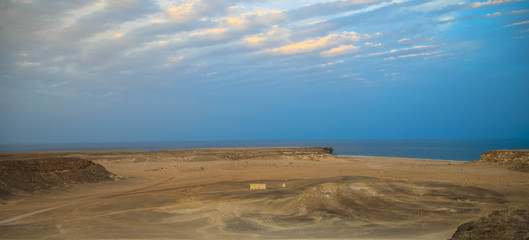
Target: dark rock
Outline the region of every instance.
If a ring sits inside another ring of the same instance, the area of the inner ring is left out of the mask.
[[[60,158],[31,159],[27,160],[10,160],[0,161],[0,196],[4,197],[14,193],[31,193],[48,192],[55,189],[62,189],[73,184],[82,183],[88,183],[112,180],[115,176],[106,170],[103,166],[84,159],[64,157]]]
[[[450,240],[495,240],[499,239],[506,240],[529,240],[529,212],[527,209],[515,208],[509,208],[504,210],[496,211],[485,217],[483,217],[478,220],[465,223],[459,226]]]

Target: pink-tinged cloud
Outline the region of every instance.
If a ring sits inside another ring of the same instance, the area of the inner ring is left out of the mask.
[[[360,39],[356,32],[348,32],[347,31],[337,34],[330,34],[326,36],[320,38],[314,39],[310,39],[295,43],[276,48],[269,50],[272,55],[286,55],[304,53],[321,50],[327,48],[333,47],[342,43],[358,41]]]
[[[350,54],[354,52],[358,49],[358,47],[351,44],[352,45],[342,45],[338,47],[334,48],[331,49],[327,51],[323,51],[321,54],[322,57],[333,57],[345,55]]]
[[[472,7],[477,8],[477,7],[481,7],[493,5],[497,5],[509,3],[514,2],[518,2],[522,0],[487,0],[489,1],[481,2],[476,2],[472,3]]]

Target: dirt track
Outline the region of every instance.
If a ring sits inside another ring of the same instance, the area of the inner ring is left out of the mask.
[[[228,238],[233,239],[343,238],[352,239],[448,239],[460,224],[506,206],[522,206],[529,197],[529,174],[496,167],[480,166],[459,162],[377,157],[355,157],[326,158],[322,160],[293,158],[283,156],[275,159],[251,159],[200,161],[176,161],[171,158],[141,155],[143,161],[134,161],[135,156],[117,154],[110,158],[91,158],[113,173],[123,177],[120,181],[78,185],[64,191],[33,195],[20,195],[4,201],[0,206],[0,238],[6,239],[198,239]],[[269,190],[253,191],[248,190],[249,183],[267,183]],[[285,181],[287,189],[280,188]]]

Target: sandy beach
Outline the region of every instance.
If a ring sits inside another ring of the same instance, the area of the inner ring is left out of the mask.
[[[194,158],[190,155],[176,157],[170,152],[122,151],[87,151],[81,152],[29,153],[4,154],[2,160],[65,156],[83,158],[102,165],[116,177],[114,181],[73,185],[61,190],[37,193],[17,193],[0,202],[0,238],[5,239],[305,239],[449,239],[460,224],[486,215],[495,210],[507,207],[526,207],[529,196],[529,174],[504,167],[455,161],[361,156],[331,156],[320,153],[294,156],[280,155],[269,157],[240,155],[236,158]],[[248,190],[253,183],[267,184],[267,190]]]

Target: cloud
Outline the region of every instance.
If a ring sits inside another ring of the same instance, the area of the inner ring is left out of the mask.
[[[441,23],[446,23],[451,22],[455,20],[455,17],[451,16],[442,16],[438,18],[437,21]]]
[[[244,39],[248,44],[252,45],[256,45],[265,40],[266,38],[263,34],[259,34],[259,35],[248,37],[244,38]]]
[[[321,56],[326,57],[333,57],[340,56],[353,53],[354,52],[358,49],[358,47],[351,44],[352,45],[342,45],[338,47],[330,49],[330,50],[322,52],[321,55]]]
[[[529,13],[529,9],[526,9],[522,10],[514,10],[508,13],[513,14],[525,14]]]
[[[369,42],[365,42],[364,45],[367,46],[375,47],[379,47],[383,45],[382,43],[375,43]]]
[[[460,0],[432,0],[434,1],[429,1],[425,3],[424,3],[409,8],[414,11],[425,12],[429,12],[441,10],[445,9],[449,7],[460,5],[464,5],[464,2]]]
[[[216,16],[225,14],[230,3],[229,1],[225,1],[213,0],[209,1],[203,0],[192,0],[188,1],[180,1],[176,4],[172,1],[159,1],[160,6],[165,12],[166,17],[175,23],[181,24],[195,21],[199,21],[205,18],[215,18]]]
[[[291,33],[289,29],[282,27],[277,26],[279,25],[274,25],[265,31],[258,34],[252,35],[247,35],[243,37],[242,41],[245,46],[253,48],[264,47],[264,46],[276,43],[279,44],[283,43],[291,38]]]
[[[183,60],[184,58],[184,56],[178,55],[174,55],[176,56],[172,56],[168,57],[168,58],[165,64],[164,63],[164,67],[170,67],[179,62]]]
[[[472,3],[472,7],[476,8],[481,7],[494,5],[505,4],[513,2],[518,2],[523,0],[487,0],[489,1],[481,2],[474,2]]]
[[[324,63],[326,64],[322,64],[319,66],[324,67],[340,63],[344,63],[344,61],[342,60],[337,60],[339,61]]]
[[[272,55],[286,55],[304,53],[315,51],[331,47],[338,44],[346,42],[354,42],[359,40],[360,38],[356,32],[349,32],[345,31],[337,34],[330,34],[326,36],[314,39],[309,39],[291,44],[268,50]]]
[[[410,41],[412,39],[408,38],[404,38],[399,40],[398,39],[398,43],[406,43]]]
[[[502,15],[502,13],[500,12],[496,12],[491,14],[487,14],[484,16],[489,17],[497,17]]]
[[[304,41],[291,44],[277,48],[271,49],[270,52],[275,55],[281,55],[296,54],[308,52],[317,50],[328,47],[328,46],[333,39],[333,35],[329,35],[324,37],[316,39],[306,40]]]
[[[430,49],[435,47],[435,45],[418,45],[412,47],[396,49],[392,49],[388,51],[381,52],[371,53],[365,56],[358,56],[361,57],[370,57],[384,55],[396,54],[401,52],[412,51],[420,51],[426,49]]]
[[[210,28],[212,29],[199,30],[192,32],[188,35],[193,36],[199,36],[199,37],[211,35],[219,35],[224,33],[228,30],[225,28]]]
[[[183,3],[177,6],[172,7],[168,9],[168,13],[171,20],[178,22],[183,22],[191,20],[195,17],[197,17],[193,14],[192,10],[194,3],[195,2],[186,2],[188,3]]]
[[[507,26],[509,27],[514,26],[529,24],[529,20],[527,21],[518,22],[506,25]]]
[[[400,55],[396,57],[390,57],[384,58],[384,61],[391,60],[393,60],[405,58],[409,58],[423,56],[437,55],[443,52],[440,49],[439,51],[429,52],[420,53],[412,54]]]
[[[345,62],[336,66],[337,73],[324,73],[330,78],[347,74],[346,66],[368,66],[354,56],[369,57],[366,61],[375,64],[383,62],[384,58],[411,58],[425,52],[445,51],[442,44],[430,45],[424,42],[436,41],[441,43],[452,25],[438,28],[439,23],[463,20],[459,1],[366,0],[311,2],[316,4],[301,6],[287,2],[276,5],[288,7],[276,8],[273,2],[263,3],[259,1],[194,0],[184,1],[159,0],[154,2],[132,1],[105,1],[93,0],[61,3],[36,1],[23,6],[9,2],[0,9],[0,48],[2,52],[0,70],[4,76],[20,77],[24,74],[40,74],[41,88],[54,86],[58,89],[77,91],[82,88],[74,84],[78,78],[89,83],[95,81],[98,89],[109,87],[118,92],[127,86],[118,86],[119,79],[136,78],[137,86],[150,84],[138,76],[148,76],[170,82],[176,79],[196,79],[207,76],[218,83],[225,81],[237,81],[239,75],[250,77],[257,72],[262,74],[263,82],[270,76],[279,76],[285,72],[309,76],[314,74],[309,66],[319,66],[322,62],[334,63],[326,58],[343,57]],[[48,79],[61,79],[72,84],[56,85],[54,81]],[[97,91],[94,86],[83,92]],[[238,74],[228,77],[230,71]],[[417,11],[408,11],[415,6]]]
[[[38,66],[41,64],[37,62],[22,61],[24,62],[17,62],[17,65],[20,67],[33,67]]]
[[[294,21],[298,21],[303,19],[312,18],[316,18],[322,16],[331,16],[339,13],[357,10],[365,5],[373,3],[384,2],[384,0],[373,0],[345,1],[339,0],[341,1],[329,1],[317,3],[302,7],[298,8],[291,9],[288,13],[289,17]],[[330,19],[329,17],[326,19]]]
[[[379,3],[375,4],[367,5],[366,7],[360,8],[355,8],[348,11],[344,11],[345,9],[338,11],[340,13],[336,13],[329,15],[326,16],[325,19],[315,20],[312,22],[319,22],[317,23],[329,21],[335,19],[345,18],[364,13],[367,13],[395,5],[405,3],[409,1],[410,0],[392,0],[390,1],[383,1]]]

